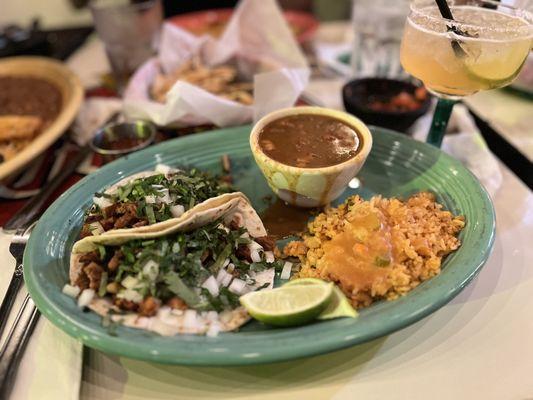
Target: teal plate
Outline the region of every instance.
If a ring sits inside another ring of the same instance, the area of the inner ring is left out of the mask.
[[[460,235],[463,246],[444,260],[442,274],[425,282],[399,300],[378,302],[361,311],[358,318],[326,321],[289,329],[273,329],[256,322],[249,323],[238,332],[224,333],[215,338],[189,335],[166,337],[131,328],[119,327],[116,336],[111,336],[101,325],[101,318],[92,312],[83,312],[77,308],[75,301],[61,292],[63,286],[68,280],[69,254],[82,225],[83,213],[90,205],[94,193],[130,174],[152,168],[157,162],[180,166],[194,166],[220,173],[220,156],[230,154],[234,180],[238,188],[248,195],[258,210],[265,208],[264,196],[272,194],[253,160],[248,143],[249,125],[196,135],[165,142],[116,161],[88,176],[63,194],[44,214],[32,234],[24,255],[25,277],[28,289],[39,310],[58,327],[88,346],[107,352],[144,360],[166,363],[196,365],[236,365],[272,362],[319,354],[354,345],[393,332],[417,321],[443,306],[463,289],[480,269],[488,257],[494,240],[495,222],[494,210],[488,195],[473,175],[457,161],[435,148],[402,135],[373,127],[374,146],[359,176],[361,187],[355,190],[347,189],[343,198],[355,194],[368,198],[375,194],[387,196],[406,196],[422,190],[433,191],[449,211],[466,216],[467,225]]]

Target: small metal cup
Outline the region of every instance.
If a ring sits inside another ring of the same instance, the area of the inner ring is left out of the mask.
[[[156,129],[155,125],[147,121],[138,120],[140,121],[113,123],[106,125],[99,130],[93,138],[90,143],[91,148],[97,153],[102,155],[104,163],[106,163],[125,155],[147,147],[154,141],[156,133]],[[132,140],[142,140],[133,146],[125,148],[113,149],[106,146],[109,142],[116,142],[122,140]]]

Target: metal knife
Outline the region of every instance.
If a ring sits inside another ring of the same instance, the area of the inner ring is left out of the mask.
[[[41,213],[43,207],[50,197],[57,189],[75,170],[87,156],[90,151],[90,146],[84,145],[78,152],[72,161],[71,161],[44,187],[42,191],[32,198],[17,212],[6,222],[2,229],[7,233],[11,233],[19,229],[24,228],[32,224],[38,217]]]
[[[86,157],[90,150],[89,146],[84,146],[79,151],[72,161],[65,166],[60,173],[55,176],[41,192],[31,199],[16,213],[11,218],[2,228],[4,232],[9,233],[16,231],[10,246],[10,252],[16,260],[16,266],[5,296],[0,306],[0,337],[3,332],[13,304],[23,282],[23,268],[22,259],[26,243],[29,237],[30,230],[36,222],[42,211],[43,206],[59,186],[73,173],[76,168]]]
[[[11,218],[3,229],[7,231],[17,228],[10,245],[10,252],[16,260],[16,266],[4,298],[0,307],[0,337],[3,332],[17,295],[23,283],[23,255],[30,233],[42,212],[43,207],[48,199],[63,182],[85,158],[89,152],[89,146],[81,147],[79,152],[67,166],[49,182],[46,188],[33,198],[18,212]],[[0,399],[8,398],[25,348],[38,321],[40,314],[29,295],[27,295],[19,309],[15,320],[4,343],[0,352]]]

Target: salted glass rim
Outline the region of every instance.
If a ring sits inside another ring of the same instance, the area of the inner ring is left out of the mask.
[[[516,27],[506,27],[490,26],[469,22],[467,23],[445,18],[440,15],[436,16],[428,14],[425,10],[431,9],[435,9],[436,5],[435,0],[411,0],[410,5],[410,12],[408,19],[416,25],[416,21],[412,21],[411,16],[415,14],[423,18],[440,23],[444,21],[447,25],[456,27],[463,30],[472,29],[487,32],[514,32],[520,34],[521,37],[533,37],[533,14],[527,10],[523,8],[516,7],[512,5],[504,4],[499,1],[491,0],[476,0],[476,4],[459,4],[460,6],[481,7],[483,4],[495,6],[500,9],[510,10],[511,14],[503,12],[503,14],[521,18],[527,23],[527,25]],[[487,9],[498,13],[498,9]],[[449,6],[454,7],[453,0]],[[432,30],[431,28],[425,27],[425,29]]]

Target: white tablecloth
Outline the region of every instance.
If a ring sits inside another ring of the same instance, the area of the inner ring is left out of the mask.
[[[237,399],[390,399],[431,400],[465,399],[502,400],[509,399],[524,400],[533,398],[533,269],[531,265],[533,258],[533,194],[502,164],[504,182],[494,199],[497,217],[497,234],[492,255],[480,274],[461,294],[440,310],[408,328],[365,344],[327,355],[271,365],[234,368],[196,368],[159,365],[106,355],[97,351],[90,351],[85,361],[81,399]]]

